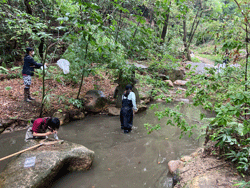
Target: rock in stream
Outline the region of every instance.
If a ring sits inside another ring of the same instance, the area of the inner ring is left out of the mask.
[[[57,143],[53,145],[43,145],[39,147],[32,150],[27,151],[21,154],[16,157],[9,163],[5,169],[0,175],[0,187],[10,188],[17,187],[45,187],[51,184],[58,173],[63,170],[68,171],[83,170],[87,170],[91,167],[94,157],[94,152],[85,147],[81,145],[65,141],[61,144]],[[34,140],[27,142],[24,148],[29,148],[39,143]]]

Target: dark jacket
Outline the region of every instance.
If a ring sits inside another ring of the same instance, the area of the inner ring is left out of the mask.
[[[30,75],[33,76],[34,74],[34,68],[39,68],[43,65],[40,63],[35,62],[33,58],[30,56],[26,54],[24,58],[24,64],[22,72],[22,74]]]

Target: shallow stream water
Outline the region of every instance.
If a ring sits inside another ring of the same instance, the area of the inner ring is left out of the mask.
[[[98,115],[88,116],[83,120],[72,122],[61,127],[58,134],[59,138],[65,140],[83,145],[95,152],[95,158],[91,169],[84,172],[74,172],[68,173],[59,178],[51,187],[58,188],[74,187],[91,188],[107,188],[111,187],[128,188],[140,188],[145,187],[150,188],[157,187],[172,187],[172,178],[168,172],[167,163],[171,160],[180,159],[181,156],[188,155],[195,151],[202,144],[202,140],[196,140],[197,134],[195,134],[191,137],[185,136],[179,140],[180,132],[179,128],[164,125],[166,118],[158,121],[154,114],[157,109],[150,110],[135,115],[134,120],[134,126],[132,132],[128,134],[124,134],[120,128],[119,116],[114,116]],[[0,135],[0,158],[20,150],[24,143],[24,139],[25,131],[20,131],[10,134],[6,134]],[[196,124],[199,119],[199,113],[202,109],[191,107],[185,105],[179,109],[186,115],[186,119],[189,123]],[[156,124],[160,122],[163,124],[161,130],[148,134],[144,126],[144,123]],[[10,159],[0,162],[0,172],[4,169],[4,165],[12,159]],[[159,104],[158,110],[165,108],[166,104]],[[174,107],[177,103],[172,103],[167,106]],[[208,116],[212,116],[210,113]]]

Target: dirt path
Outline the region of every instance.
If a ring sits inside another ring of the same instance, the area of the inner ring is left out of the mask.
[[[197,56],[194,56],[199,59],[202,63],[212,65],[214,66],[214,62],[206,58],[201,57]]]

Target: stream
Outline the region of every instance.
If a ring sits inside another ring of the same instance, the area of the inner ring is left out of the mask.
[[[179,140],[180,132],[179,128],[163,125],[167,118],[163,118],[160,122],[153,114],[157,109],[149,110],[135,115],[134,120],[134,126],[132,132],[128,134],[124,134],[120,127],[119,116],[95,115],[88,116],[83,120],[75,121],[61,127],[58,134],[59,138],[65,140],[83,145],[95,152],[95,158],[92,166],[90,170],[83,172],[75,172],[65,173],[56,180],[51,187],[56,188],[76,187],[89,188],[107,188],[111,187],[128,188],[137,188],[145,187],[150,188],[157,187],[172,187],[172,178],[168,171],[167,163],[171,160],[180,159],[183,155],[188,155],[195,151],[200,146],[202,146],[202,140],[196,140],[197,132],[190,137],[186,135]],[[0,135],[0,158],[21,150],[24,143],[24,139],[25,131],[21,131],[10,134],[4,134]],[[194,107],[186,104],[180,108],[181,112],[185,114],[187,122],[194,124],[205,125],[199,121],[199,114],[201,111],[211,118],[212,114],[205,111],[200,108]],[[156,124],[162,122],[162,129],[148,135],[144,123]],[[6,165],[12,159],[8,159],[0,162],[0,173]],[[158,111],[164,109],[166,104],[159,103]],[[166,106],[173,107],[178,103],[171,103]]]

